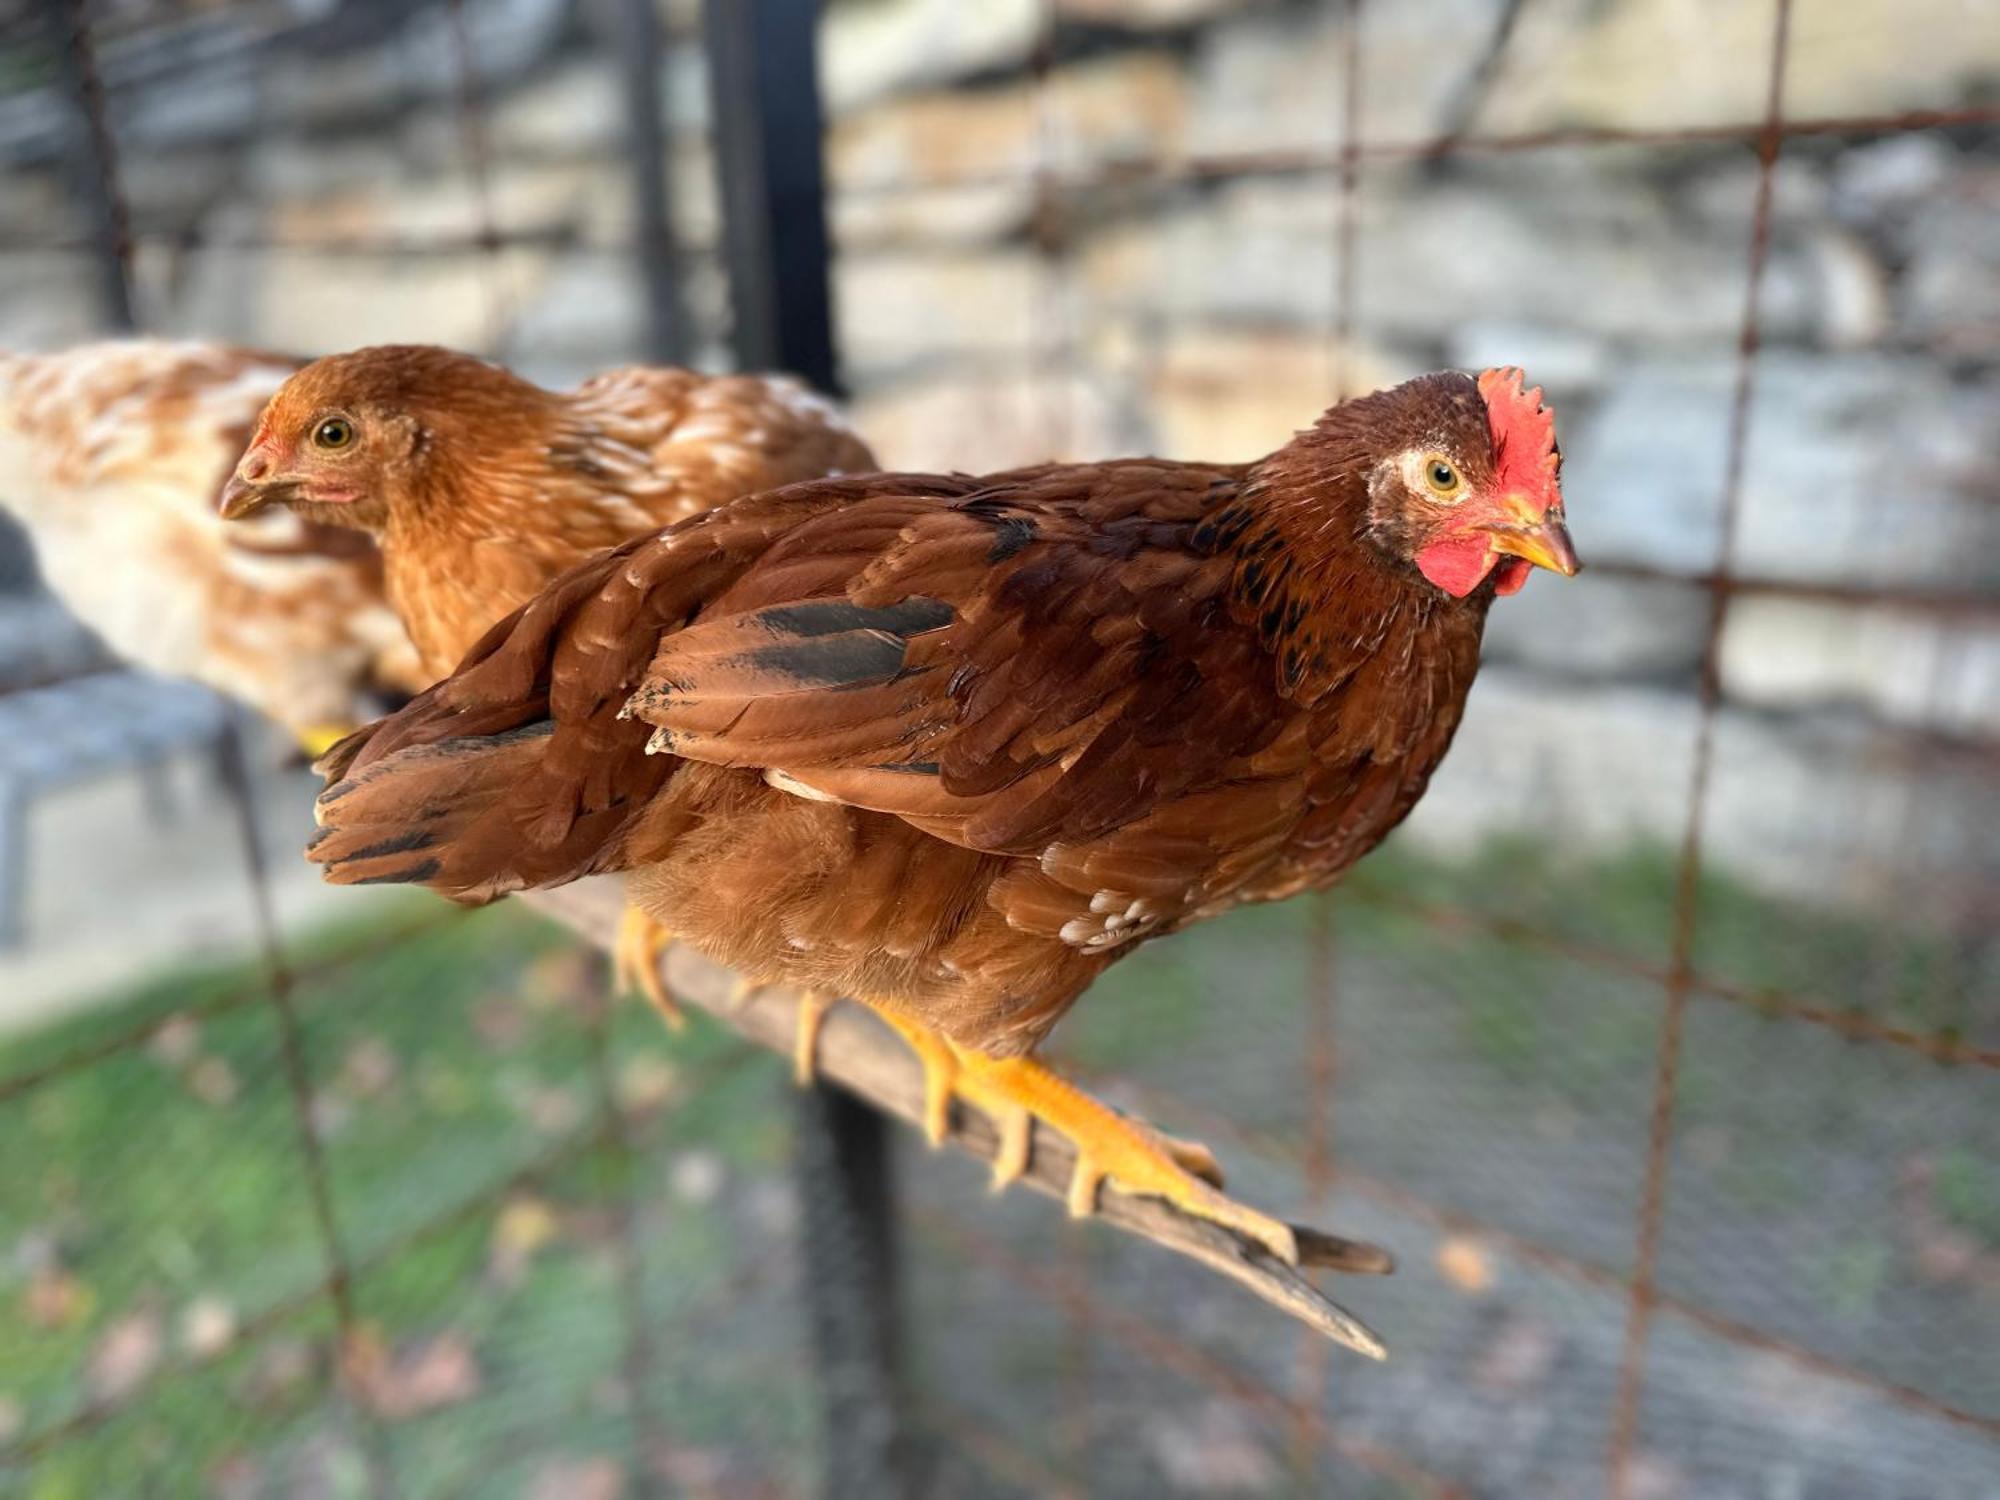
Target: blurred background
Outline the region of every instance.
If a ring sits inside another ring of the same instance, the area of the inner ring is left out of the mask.
[[[1411,823],[1331,898],[1244,913],[1149,947],[1111,972],[1051,1051],[1167,1128],[1208,1139],[1246,1200],[1394,1247],[1398,1274],[1336,1289],[1393,1347],[1379,1368],[1332,1349],[1201,1272],[1018,1194],[988,1199],[980,1167],[897,1136],[900,1335],[923,1492],[958,1495],[1266,1495],[1985,1500],[2000,1494],[2000,70],[2000,5],[1981,0],[831,0],[817,21],[837,355],[857,424],[889,467],[983,469],[1048,458],[1259,456],[1335,398],[1435,367],[1522,363],[1558,411],[1581,579],[1542,578],[1495,610],[1466,728]],[[26,1496],[798,1496],[820,1490],[827,1436],[798,1297],[816,1247],[800,1244],[785,1066],[705,1022],[669,1041],[643,1006],[608,1003],[601,961],[518,902],[466,916],[420,895],[323,889],[297,856],[315,780],[205,690],[126,675],[37,583],[30,541],[10,529],[0,553],[0,1488]],[[435,341],[487,353],[551,385],[643,356],[732,362],[717,89],[701,6],[670,0],[96,0],[12,6],[0,28],[0,349],[57,349],[117,326],[313,354],[375,341]],[[716,0],[751,44],[807,61],[798,0]]]

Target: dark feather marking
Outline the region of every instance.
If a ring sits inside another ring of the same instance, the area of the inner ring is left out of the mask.
[[[316,802],[323,807],[341,799],[365,784],[363,779],[358,777],[345,778],[322,790],[316,797]]]
[[[543,719],[530,722],[511,729],[484,736],[458,736],[442,739],[429,746],[417,747],[439,756],[472,752],[484,748],[496,748],[553,735],[557,726],[552,719]]]
[[[745,653],[740,663],[756,671],[769,672],[805,686],[831,687],[877,682],[893,678],[904,666],[906,643],[900,636],[856,632],[823,639],[808,638],[760,647]]]
[[[936,599],[913,597],[891,606],[870,608],[835,599],[769,608],[758,613],[756,620],[774,630],[798,638],[816,638],[845,632],[875,630],[906,636],[941,628],[951,622],[955,613],[950,605]]]
[[[345,858],[350,861],[376,858],[397,853],[415,852],[430,847],[435,841],[436,833],[427,829],[417,829],[412,831],[354,851]],[[316,835],[313,844],[319,842]]]
[[[1010,516],[998,523],[994,540],[985,560],[990,565],[1006,561],[1017,555],[1034,541],[1039,532],[1033,519],[1023,516]]]
[[[436,859],[431,859],[394,871],[357,878],[348,883],[363,885],[399,883],[422,883],[429,880],[439,873],[442,864]]]

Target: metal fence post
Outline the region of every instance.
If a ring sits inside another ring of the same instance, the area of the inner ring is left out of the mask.
[[[49,4],[45,13],[58,81],[77,112],[69,154],[70,188],[87,213],[99,271],[100,299],[105,324],[116,332],[130,332],[137,327],[130,281],[130,239],[126,209],[116,187],[115,158],[84,0],[61,0]]]
[[[816,48],[817,0],[705,0],[704,19],[717,168],[731,289],[733,343],[740,367],[789,369],[829,393],[838,389],[832,321]],[[803,1091],[796,1117],[795,1163],[808,1250],[803,1288],[821,1389],[826,1457],[822,1493],[837,1500],[895,1500],[910,1489],[908,1443],[902,1409],[896,1339],[892,1172],[887,1123],[869,1107],[830,1088]]]
[[[731,285],[732,337],[739,363],[748,368],[786,368],[829,392],[839,389],[832,324],[816,41],[817,0],[706,0],[704,17],[717,167]]]
[[[662,107],[660,68],[663,54],[661,27],[654,0],[621,0],[616,34],[627,115],[640,274],[646,292],[647,320],[644,353],[647,359],[663,363],[685,363],[693,352],[683,291],[685,268],[673,222],[672,161]]]

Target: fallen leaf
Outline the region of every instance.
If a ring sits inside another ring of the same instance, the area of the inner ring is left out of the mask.
[[[527,1032],[528,1018],[522,1006],[511,997],[495,995],[481,999],[473,1009],[471,1018],[474,1031],[485,1045],[494,1050],[512,1050],[521,1044]]]
[[[208,1493],[216,1500],[257,1500],[260,1495],[267,1493],[262,1483],[263,1476],[259,1464],[247,1454],[238,1452],[227,1455],[211,1467]]]
[[[190,1091],[201,1101],[214,1107],[224,1107],[233,1102],[240,1092],[235,1072],[222,1057],[212,1056],[202,1059],[187,1070],[185,1078]]]
[[[671,1101],[679,1085],[679,1074],[672,1064],[654,1056],[642,1054],[630,1058],[619,1071],[617,1093],[620,1104],[630,1112],[644,1114],[663,1108]]]
[[[701,1497],[741,1494],[742,1485],[731,1486],[731,1464],[729,1454],[718,1449],[660,1442],[653,1445],[649,1455],[649,1468],[669,1484],[673,1493]]]
[[[233,1306],[214,1294],[205,1294],[196,1298],[183,1312],[180,1328],[182,1345],[194,1356],[203,1357],[214,1354],[228,1344],[236,1332],[237,1320]]]
[[[1471,1294],[1483,1293],[1493,1285],[1495,1274],[1489,1253],[1479,1242],[1463,1236],[1451,1236],[1442,1241],[1436,1253],[1435,1262],[1440,1273],[1459,1290]]]
[[[306,1339],[295,1337],[276,1337],[265,1342],[259,1350],[243,1384],[242,1396],[252,1403],[268,1408],[288,1405],[317,1374],[318,1362],[313,1347]]]
[[[1560,1351],[1560,1341],[1551,1326],[1527,1317],[1509,1317],[1472,1363],[1472,1379],[1479,1387],[1500,1395],[1522,1395],[1541,1389],[1546,1383]]]
[[[114,1402],[129,1394],[143,1382],[157,1366],[164,1342],[160,1316],[153,1310],[142,1310],[114,1322],[95,1346],[86,1365],[86,1384],[95,1402]]]
[[[1662,1455],[1640,1452],[1631,1459],[1626,1470],[1624,1492],[1634,1500],[1681,1500],[1690,1493],[1682,1470],[1670,1459]]]
[[[313,1097],[310,1104],[310,1115],[314,1132],[323,1142],[336,1140],[346,1132],[355,1120],[355,1108],[348,1100],[326,1091],[319,1091]]]
[[[582,1118],[583,1110],[575,1092],[557,1086],[533,1086],[525,1091],[522,1100],[523,1113],[534,1127],[545,1134],[561,1134],[574,1128]]]
[[[200,1028],[197,1022],[185,1015],[177,1015],[164,1022],[147,1044],[149,1054],[166,1066],[178,1069],[193,1061],[199,1050]]]
[[[394,1085],[400,1072],[400,1063],[393,1050],[381,1037],[369,1036],[356,1041],[347,1051],[336,1078],[337,1086],[351,1097],[361,1099],[375,1098],[385,1093]]]
[[[560,1226],[557,1217],[544,1200],[530,1196],[517,1196],[507,1202],[495,1218],[488,1271],[491,1278],[505,1287],[517,1284],[535,1253],[557,1236]]]
[[[545,1201],[537,1197],[523,1195],[510,1198],[496,1218],[494,1238],[496,1244],[511,1251],[527,1254],[533,1253],[555,1237],[559,1227],[556,1215]]]
[[[1940,1212],[1938,1190],[1941,1163],[1926,1153],[1905,1160],[1899,1171],[1898,1198],[1900,1213],[1894,1221],[1919,1274],[1929,1280],[1947,1284],[1958,1283],[1978,1291],[2000,1291],[2000,1253],[1978,1235]]]
[[[82,1281],[60,1265],[51,1263],[37,1270],[30,1278],[23,1295],[23,1314],[27,1321],[38,1328],[53,1331],[74,1325],[89,1314],[95,1299]]]
[[[620,1500],[626,1490],[625,1473],[617,1462],[608,1458],[565,1458],[555,1460],[541,1467],[530,1480],[526,1493],[530,1500]]]
[[[1147,1445],[1175,1490],[1202,1494],[1275,1491],[1282,1479],[1282,1470],[1268,1444],[1245,1413],[1229,1402],[1210,1401],[1192,1415],[1162,1413],[1147,1425]]]
[[[348,1373],[363,1404],[377,1415],[392,1421],[403,1421],[472,1399],[482,1387],[480,1370],[467,1338],[448,1330],[391,1355],[376,1334],[362,1332],[349,1347]]]
[[[580,994],[596,995],[602,988],[602,959],[596,950],[579,945],[551,952],[528,967],[523,976],[523,993],[529,1003],[542,1010],[565,1009]]]
[[[696,1206],[712,1203],[719,1195],[723,1187],[726,1174],[722,1158],[715,1152],[698,1148],[679,1154],[669,1166],[668,1181],[671,1192],[683,1202]]]

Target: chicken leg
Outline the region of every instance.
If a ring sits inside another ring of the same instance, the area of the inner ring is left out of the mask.
[[[925,1090],[924,1131],[934,1145],[942,1141],[948,1127],[950,1101],[955,1095],[991,1116],[1001,1135],[993,1170],[996,1191],[1018,1178],[1028,1167],[1033,1123],[1036,1118],[1071,1139],[1078,1153],[1066,1203],[1073,1218],[1095,1214],[1099,1186],[1107,1179],[1126,1192],[1161,1197],[1190,1215],[1220,1224],[1258,1243],[1289,1264],[1298,1264],[1297,1240],[1290,1227],[1223,1194],[1220,1166],[1205,1146],[1172,1138],[1103,1104],[1033,1058],[995,1058],[956,1043],[894,1009],[879,1004],[872,1007],[910,1044],[922,1064]]]
[[[675,934],[636,905],[627,904],[621,917],[613,952],[614,987],[621,992],[635,988],[648,1000],[672,1031],[685,1027],[685,1015],[659,975],[659,957],[675,942]]]

